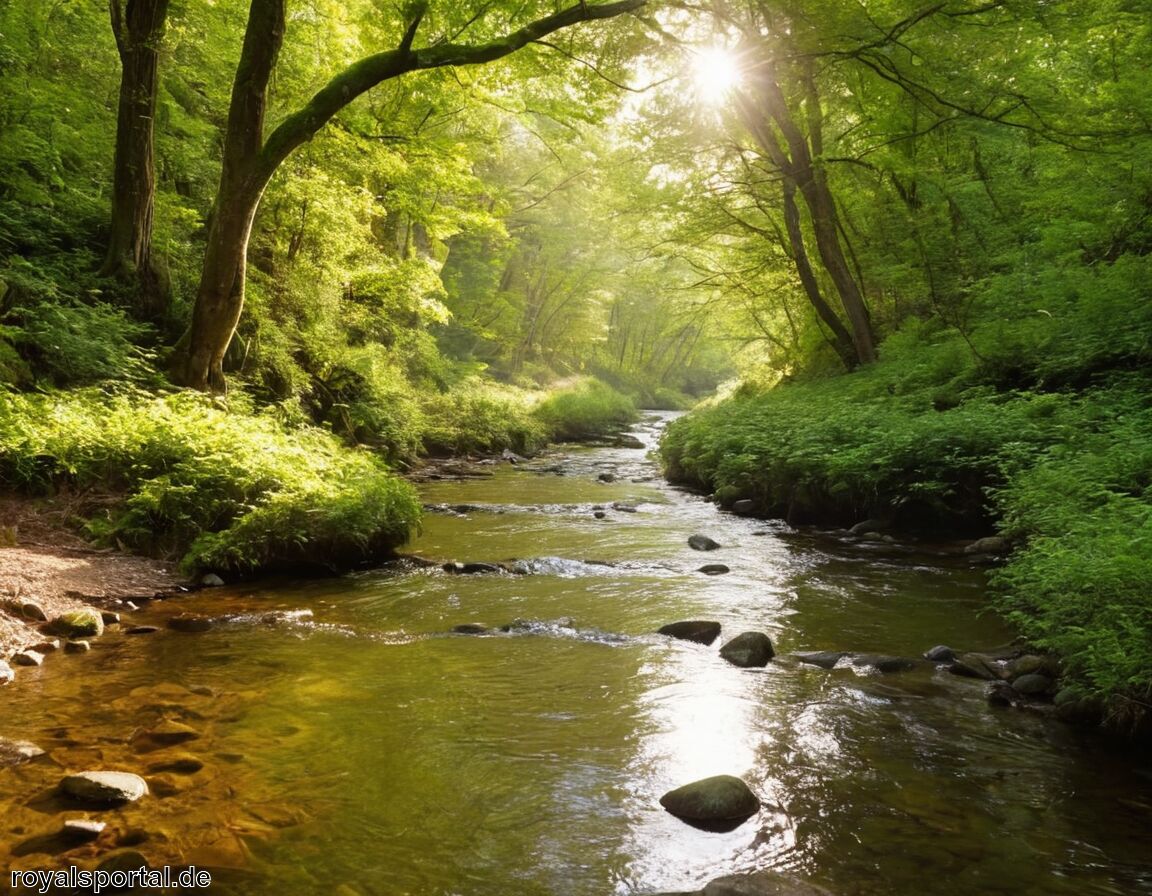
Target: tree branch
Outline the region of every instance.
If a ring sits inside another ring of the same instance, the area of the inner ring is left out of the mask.
[[[414,19],[397,48],[367,57],[353,64],[334,77],[301,109],[284,120],[269,137],[261,154],[261,169],[268,178],[293,150],[309,139],[337,113],[362,94],[381,83],[411,71],[463,65],[475,65],[496,61],[554,32],[583,22],[608,19],[639,9],[647,0],[618,0],[607,4],[591,5],[583,0],[577,4],[528,24],[493,41],[472,45],[446,43],[414,50],[404,44],[410,31],[413,35],[420,19]]]

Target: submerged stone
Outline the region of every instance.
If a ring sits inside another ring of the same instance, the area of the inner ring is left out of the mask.
[[[45,751],[33,743],[27,741],[11,740],[0,736],[0,767],[18,764],[45,755]]]
[[[168,620],[167,625],[169,629],[184,633],[201,633],[209,631],[213,626],[213,622],[210,618],[194,615],[182,614]]]
[[[705,535],[697,533],[689,537],[688,542],[689,546],[695,550],[704,551],[710,551],[718,549],[722,546],[711,538]]]
[[[910,658],[895,656],[867,654],[854,657],[851,662],[854,667],[862,669],[870,669],[884,674],[888,674],[913,670],[918,665],[918,661]]]
[[[720,634],[721,626],[720,622],[699,620],[691,620],[667,624],[659,629],[658,633],[675,638],[705,645],[711,645]]]
[[[807,652],[794,654],[795,658],[802,663],[813,665],[826,669],[833,669],[842,658],[849,654],[837,651],[818,651],[816,652]]]
[[[706,564],[697,569],[698,572],[708,575],[720,575],[729,573],[730,569],[727,565],[718,563],[716,564]]]

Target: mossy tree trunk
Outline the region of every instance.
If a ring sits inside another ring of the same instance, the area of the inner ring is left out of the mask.
[[[587,21],[609,19],[640,8],[646,0],[623,0],[595,6],[584,1],[532,22],[493,41],[476,44],[439,43],[416,49],[413,44],[428,7],[426,1],[413,4],[404,34],[395,48],[361,59],[331,79],[306,105],[286,118],[264,139],[268,88],[284,36],[285,0],[251,0],[249,17],[231,98],[220,185],[215,199],[204,264],[190,324],[174,351],[170,369],[174,382],[206,391],[221,391],[226,386],[222,362],[243,310],[247,247],[253,220],[265,187],[282,162],[352,101],[376,85],[411,71],[492,62],[554,32]]]

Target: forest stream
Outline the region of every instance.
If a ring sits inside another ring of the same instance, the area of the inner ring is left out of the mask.
[[[308,896],[600,896],[696,890],[720,875],[770,868],[788,871],[845,896],[947,892],[956,896],[1090,896],[1152,894],[1152,764],[1035,714],[988,707],[984,684],[927,664],[891,675],[845,666],[829,670],[797,661],[795,652],[831,650],[917,657],[938,643],[969,651],[1003,645],[1014,636],[986,607],[984,572],[952,545],[859,543],[721,512],[704,498],[669,487],[643,449],[574,448],[519,464],[491,465],[491,477],[427,482],[419,487],[429,511],[411,553],[438,561],[319,581],[268,582],[207,590],[148,604],[95,642],[91,653],[30,670],[4,694],[4,735],[38,744],[48,755],[0,770],[4,888],[13,869],[94,867],[116,849],[153,863],[209,868],[218,893]],[[727,833],[696,830],[664,811],[658,798],[672,788],[715,773],[741,776],[763,800],[763,811]],[[151,794],[121,809],[86,812],[54,794],[64,774],[87,769],[130,770],[148,778]],[[718,656],[720,643],[750,629],[770,634],[778,656],[763,669],[739,669]],[[710,647],[655,634],[663,624],[688,619],[716,619],[724,629]],[[108,823],[95,842],[70,845],[57,834],[64,819],[86,817]],[[439,562],[508,563],[515,571],[450,575]],[[212,619],[207,632],[179,632],[166,626],[178,614]],[[652,446],[668,415],[650,415],[634,432]],[[698,532],[722,547],[703,554],[687,544]],[[452,630],[472,622],[489,628],[473,635]],[[709,563],[725,564],[728,574],[699,573]],[[127,635],[128,626],[155,625],[151,634]]]

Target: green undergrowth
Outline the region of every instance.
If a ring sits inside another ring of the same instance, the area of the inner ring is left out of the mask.
[[[619,432],[638,419],[639,414],[634,400],[599,380],[589,378],[569,387],[555,391],[537,405],[533,415],[545,426],[551,441],[577,441],[609,436]]]
[[[424,453],[435,455],[495,454],[507,450],[520,454],[532,454],[544,447],[550,436],[549,427],[533,413],[538,396],[522,390],[471,380],[443,394],[436,394],[425,398],[422,403],[423,423],[421,442]]]
[[[1152,707],[1152,605],[1147,584],[1152,581],[1152,408],[1148,397],[1152,381],[1134,376],[1107,393],[1083,398],[1082,412],[1094,418],[1070,442],[1053,445],[996,494],[1002,530],[1022,546],[993,577],[1002,611],[1032,643],[1063,656],[1066,675],[1084,695],[1103,699],[1110,723],[1125,730],[1147,725]]]
[[[348,448],[330,433],[310,427],[290,429],[267,415],[229,411],[210,398],[187,392],[157,396],[133,390],[110,396],[95,388],[50,394],[0,394],[0,484],[9,489],[37,495],[60,489],[104,491],[124,496],[113,511],[88,523],[97,536],[141,551],[179,556],[185,569],[242,572],[303,567],[340,568],[384,557],[405,540],[419,521],[419,504],[411,486],[391,473],[384,463],[367,451]]]

